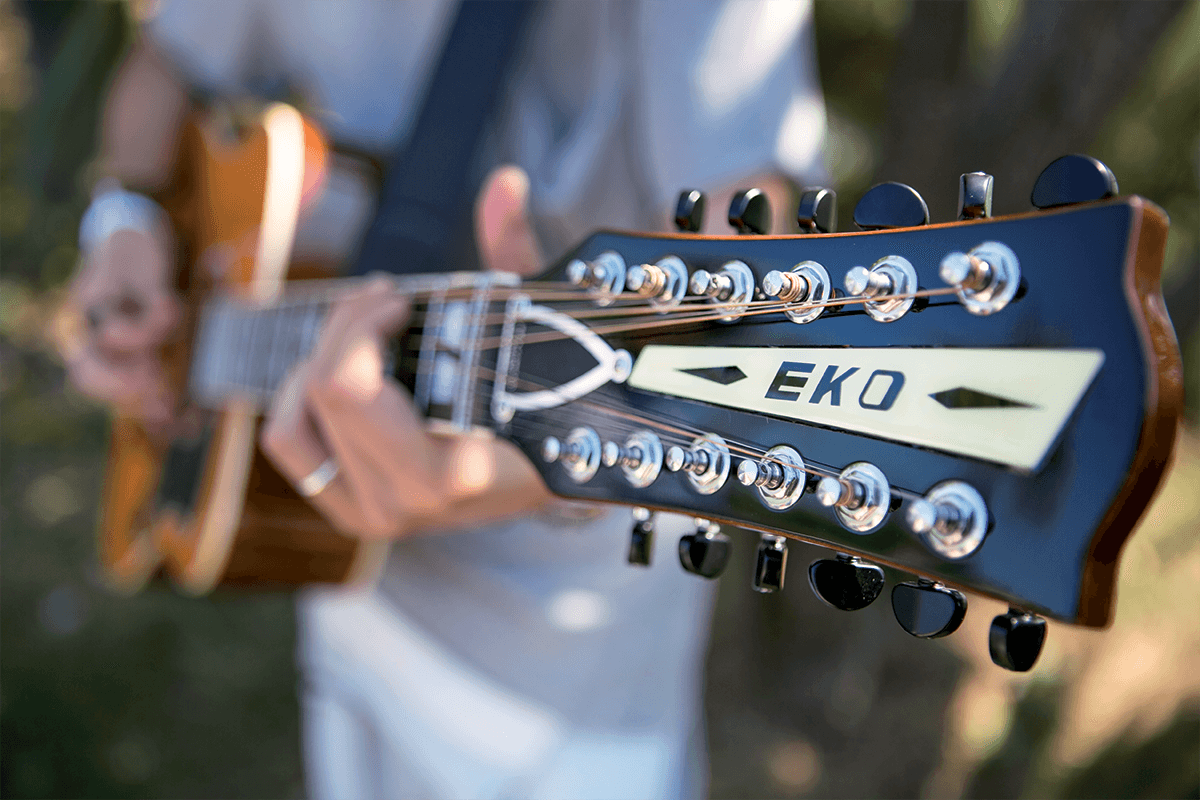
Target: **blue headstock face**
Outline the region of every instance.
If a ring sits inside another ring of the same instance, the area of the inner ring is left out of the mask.
[[[564,302],[541,301],[531,288],[530,304],[583,324],[588,333],[569,332],[559,317],[523,317],[510,328],[521,347],[505,369],[516,403],[494,425],[525,451],[560,496],[673,511],[822,545],[1065,621],[1102,626],[1109,618],[1117,553],[1153,494],[1171,453],[1179,399],[1179,358],[1157,285],[1168,221],[1160,209],[1139,197],[1120,197],[1015,216],[862,233],[723,237],[595,233],[542,278],[581,287]],[[562,390],[558,402],[521,405],[519,388]],[[599,386],[570,383],[590,368]]]

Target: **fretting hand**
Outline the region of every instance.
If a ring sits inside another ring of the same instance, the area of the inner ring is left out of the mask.
[[[390,280],[380,277],[335,303],[312,355],[292,371],[274,400],[262,433],[262,447],[283,474],[344,532],[370,538],[396,537],[423,530],[454,527],[521,513],[547,500],[548,494],[534,469],[512,445],[481,436],[443,437],[428,434],[411,398],[400,385],[383,374],[385,342],[404,327],[410,304],[393,290]],[[485,183],[476,208],[476,232],[484,267],[529,276],[540,266],[540,253],[528,219],[528,179],[521,170],[506,166],[493,172]]]

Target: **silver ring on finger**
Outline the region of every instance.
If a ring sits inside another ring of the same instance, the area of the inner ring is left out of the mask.
[[[334,458],[329,458],[309,474],[298,481],[296,485],[300,494],[307,498],[311,498],[321,493],[335,479],[339,472],[339,468]]]

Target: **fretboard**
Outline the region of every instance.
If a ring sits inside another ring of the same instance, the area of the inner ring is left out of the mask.
[[[485,416],[490,387],[479,386],[491,365],[481,364],[480,338],[497,335],[498,326],[488,320],[494,303],[503,303],[503,287],[517,285],[515,276],[479,272],[395,277],[396,291],[413,299],[413,321],[407,333],[393,343],[388,371],[408,385],[420,410],[430,417],[440,418],[461,429],[470,428]],[[354,285],[350,280],[298,282],[270,305],[257,305],[234,297],[214,297],[202,309],[196,336],[189,385],[189,395],[201,406],[217,408],[235,398],[265,407],[292,368],[314,348],[332,303]]]

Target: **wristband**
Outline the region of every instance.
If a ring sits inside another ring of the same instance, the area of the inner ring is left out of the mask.
[[[166,213],[155,201],[145,195],[124,190],[118,186],[99,192],[81,218],[79,233],[79,249],[85,255],[101,242],[119,230],[127,229],[149,233],[160,231],[165,232],[170,230]]]

